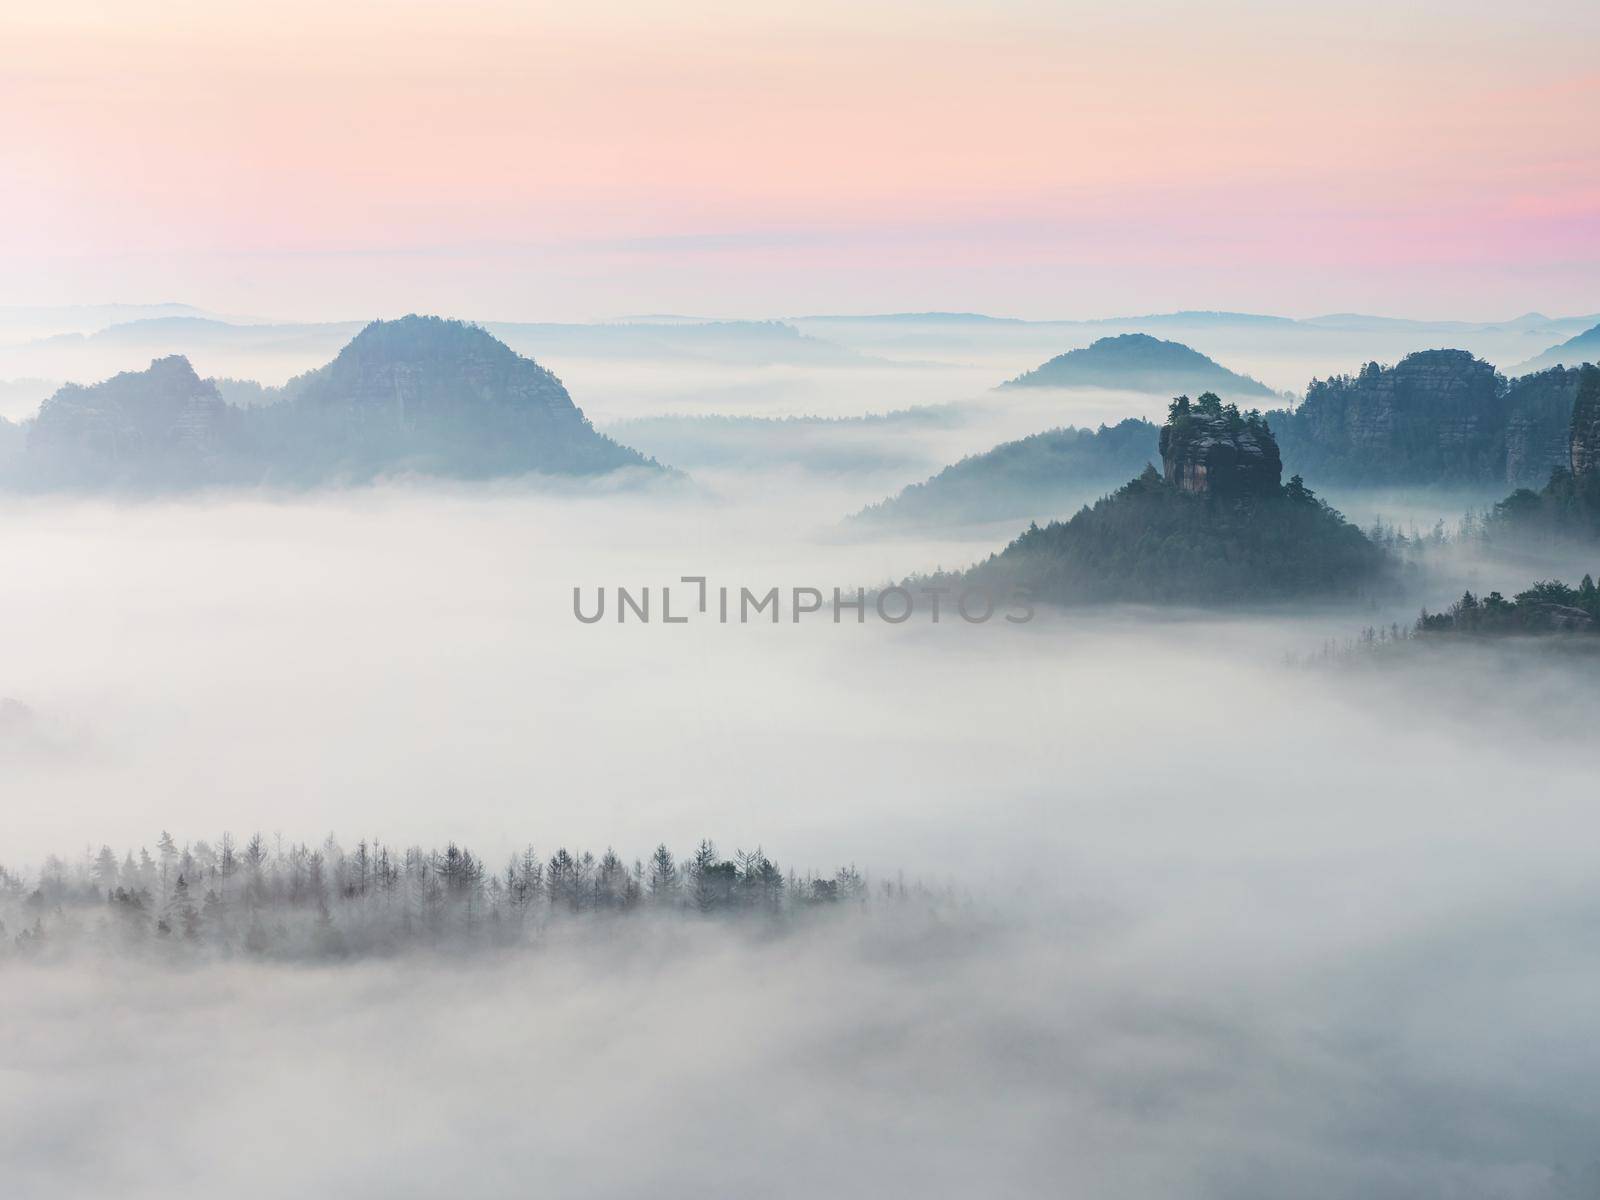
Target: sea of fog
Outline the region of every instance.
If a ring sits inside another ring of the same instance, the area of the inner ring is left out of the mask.
[[[794,471],[714,471],[667,489],[394,483],[365,491],[135,502],[12,500],[0,514],[0,687],[1,864],[28,871],[45,858],[260,831],[293,839],[465,844],[495,865],[527,842],[645,855],[657,844],[763,848],[781,867],[920,881],[968,898],[955,913],[887,908],[774,936],[706,924],[636,925],[500,957],[297,966],[233,962],[188,969],[96,960],[0,967],[0,1149],[9,1195],[279,1195],[314,1177],[329,1196],[724,1194],[1220,1196],[1593,1196],[1600,1178],[1593,1013],[1600,994],[1593,663],[1524,662],[1511,647],[1324,661],[1320,651],[1460,593],[1582,571],[1576,556],[1506,562],[1450,553],[1384,605],[1216,615],[1131,609],[1040,614],[1027,624],[805,620],[660,623],[660,588],[685,613],[696,586],[852,588],[973,561],[1004,543],[999,530],[871,540],[838,524],[894,481]],[[1429,526],[1461,498],[1389,495],[1367,505]],[[614,620],[618,586],[656,592],[652,622]],[[604,622],[575,620],[573,590],[614,596]]]

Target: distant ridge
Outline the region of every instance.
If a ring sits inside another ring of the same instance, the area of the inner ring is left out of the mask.
[[[1101,426],[1096,430],[1066,427],[1007,442],[946,467],[937,474],[855,514],[851,520],[870,525],[940,527],[1025,517],[1046,518],[1071,510],[1138,473],[1158,456],[1158,428],[1145,420],[1128,418],[1113,426]]]
[[[1553,347],[1539,355],[1511,369],[1511,374],[1518,375],[1531,373],[1557,366],[1574,368],[1586,363],[1600,363],[1600,323],[1595,326]]]
[[[1274,398],[1277,394],[1257,380],[1229,370],[1187,346],[1138,332],[1100,339],[1085,348],[1067,352],[1000,386],[1005,387],[1099,387],[1163,394],[1214,392],[1224,396]]]

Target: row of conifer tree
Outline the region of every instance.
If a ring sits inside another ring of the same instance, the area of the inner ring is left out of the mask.
[[[610,848],[601,855],[562,848],[544,857],[530,846],[496,871],[463,846],[400,849],[365,839],[347,851],[331,836],[319,846],[254,836],[241,845],[231,835],[181,846],[163,831],[153,854],[144,848],[119,855],[107,845],[72,862],[53,856],[29,876],[0,867],[0,946],[9,952],[38,953],[51,946],[169,947],[175,953],[201,949],[287,957],[380,953],[418,944],[445,947],[516,942],[535,935],[553,921],[586,915],[643,913],[775,919],[869,897],[868,882],[853,865],[828,874],[784,872],[760,849],[724,857],[708,839],[680,859],[663,843],[647,858],[627,862]],[[880,890],[891,896],[904,885],[889,884]]]

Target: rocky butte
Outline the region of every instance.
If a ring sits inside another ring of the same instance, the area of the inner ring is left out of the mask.
[[[1355,599],[1392,584],[1389,556],[1313,493],[1298,475],[1282,484],[1280,454],[1268,424],[1259,413],[1242,414],[1209,393],[1192,402],[1179,396],[1160,435],[1163,474],[1151,467],[1112,493],[1066,520],[1031,526],[1001,551],[959,575],[936,573],[929,581],[986,588],[994,595],[1023,593],[1042,602],[1061,604],[1121,602],[1192,605],[1274,602],[1300,598]]]
[[[1164,479],[1187,493],[1232,497],[1277,495],[1281,489],[1282,463],[1279,449],[1263,418],[1257,412],[1242,416],[1234,406],[1224,406],[1216,394],[1207,392],[1192,404],[1187,396],[1180,396],[1170,406],[1168,423],[1161,430],[1159,444]]]

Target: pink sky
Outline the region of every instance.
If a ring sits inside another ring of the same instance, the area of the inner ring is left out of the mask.
[[[228,311],[355,317],[422,307],[486,317],[587,318],[658,310],[735,315],[944,307],[1048,317],[1210,306],[1303,314],[1343,309],[1474,318],[1600,310],[1600,6],[1584,3],[1185,4],[923,3],[710,3],[252,3],[57,0],[0,16],[0,303],[178,299]]]

